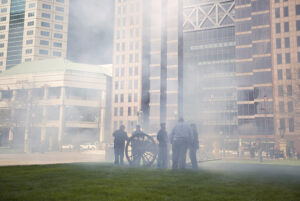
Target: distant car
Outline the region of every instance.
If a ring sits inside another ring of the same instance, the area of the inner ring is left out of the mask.
[[[70,151],[74,149],[74,146],[70,144],[66,144],[68,145],[62,145],[62,150],[65,151]]]
[[[87,143],[80,145],[80,150],[96,150],[96,145],[90,143]]]

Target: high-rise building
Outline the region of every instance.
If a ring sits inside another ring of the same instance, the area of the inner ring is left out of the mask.
[[[300,148],[300,118],[299,111],[300,107],[299,103],[300,91],[300,18],[300,1],[298,0],[289,1],[285,0],[271,0],[270,5],[271,33],[270,37],[272,46],[272,69],[274,104],[274,133],[279,142],[284,148],[287,141],[290,141],[289,145],[293,143],[299,154]]]
[[[133,0],[129,1],[123,0],[115,0],[115,22],[114,45],[113,74],[113,88],[112,121],[113,129],[117,129],[122,123],[126,126],[128,131],[131,132],[137,124],[142,124],[144,128],[151,132],[156,132],[159,128],[160,122],[174,123],[180,111],[179,103],[181,99],[178,92],[180,89],[180,72],[182,65],[182,35],[181,26],[177,26],[182,23],[182,16],[180,7],[182,1],[177,1],[155,0],[151,1]]]
[[[184,19],[183,29],[184,35],[183,43],[184,50],[183,87],[183,114],[186,119],[197,124],[206,136],[213,137],[236,134],[237,122],[237,98],[235,68],[235,25],[234,20],[235,12],[234,8],[235,4],[234,0],[206,1],[186,0],[183,7]]]
[[[0,3],[0,71],[3,71],[21,63],[41,59],[55,57],[65,57],[67,48],[68,17],[69,11],[69,0],[1,0]]]
[[[175,1],[159,0],[145,1],[137,0],[133,1],[117,0],[115,17],[114,88],[113,124],[116,129],[121,123],[128,125],[129,131],[136,123],[143,123],[145,128],[151,133],[159,130],[159,122],[166,122],[168,126],[172,127],[178,117],[183,117],[190,122],[194,122],[199,125],[207,136],[230,139],[231,147],[243,146],[248,147],[259,139],[266,147],[279,146],[281,137],[291,141],[300,149],[299,133],[300,126],[299,117],[300,72],[299,68],[300,56],[300,2],[296,0],[291,1],[279,0],[209,0],[205,1],[195,0],[181,0]],[[131,87],[135,81],[136,85],[135,92],[137,98],[135,103],[128,106],[132,91]],[[135,29],[139,30],[139,49],[131,50],[136,40],[133,34]],[[131,77],[134,66],[137,70],[136,77]],[[139,14],[132,7],[139,5]],[[136,107],[131,114],[131,107]]]

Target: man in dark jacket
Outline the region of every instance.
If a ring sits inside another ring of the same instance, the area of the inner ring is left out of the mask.
[[[175,169],[184,169],[186,164],[186,156],[188,147],[192,140],[192,131],[190,127],[190,125],[185,123],[183,118],[180,118],[178,123],[174,127],[170,136],[170,140],[172,145],[172,168]]]
[[[143,146],[141,143],[139,138],[135,138],[137,139],[132,139],[131,143],[132,147],[132,149],[133,163],[131,163],[135,166],[139,166],[140,164],[141,158],[142,156],[140,152],[138,152],[142,149],[141,146]],[[139,135],[146,135],[143,131],[142,133],[141,127],[140,125],[136,125],[136,129],[132,134],[132,136]]]
[[[192,141],[189,147],[189,154],[192,166],[193,169],[197,169],[198,167],[198,165],[196,157],[196,153],[199,148],[199,144],[198,135],[197,129],[195,124],[191,124],[191,128],[193,133],[192,137]]]
[[[159,148],[158,159],[158,163],[157,161],[158,168],[167,168],[167,163],[168,165],[167,159],[168,155],[167,151],[168,141],[168,135],[166,130],[166,126],[165,123],[162,123],[160,124],[161,128],[158,133],[157,135],[157,139],[159,143]]]
[[[124,154],[125,142],[128,139],[127,134],[125,131],[125,126],[123,125],[121,125],[119,130],[117,130],[113,133],[114,141],[114,145],[115,163],[117,165],[123,165]]]

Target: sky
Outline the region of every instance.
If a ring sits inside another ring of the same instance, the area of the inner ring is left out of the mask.
[[[75,62],[93,64],[107,64],[112,63],[113,45],[113,36],[114,14],[113,3],[114,5],[114,0],[70,0],[69,28],[68,39],[68,44],[67,59]]]

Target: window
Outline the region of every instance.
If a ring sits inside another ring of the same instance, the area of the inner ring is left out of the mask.
[[[57,51],[53,51],[53,56],[55,56],[59,57],[63,54],[62,53]]]
[[[27,30],[27,35],[33,35],[34,31],[32,30],[28,31]]]
[[[300,20],[297,20],[296,23],[296,30],[299,31],[300,29]]]
[[[285,130],[285,120],[286,119],[282,118],[280,120],[280,128]]]
[[[114,100],[115,103],[118,103],[118,95],[116,93]]]
[[[5,34],[0,34],[0,39],[5,39]]]
[[[278,87],[278,96],[281,96],[282,98],[283,94],[283,86],[281,85],[279,86]]]
[[[33,26],[34,25],[34,21],[31,21],[27,23],[27,26]]]
[[[115,83],[115,89],[118,90],[119,86],[119,82],[117,80]]]
[[[276,41],[276,48],[279,49],[281,48],[281,38],[277,38]]]
[[[289,16],[289,12],[288,7],[284,7],[284,17],[288,17]]]
[[[279,102],[279,111],[280,113],[284,113],[285,112],[284,107],[284,102]]]
[[[6,26],[0,26],[0,30],[5,30],[6,28]]]
[[[29,62],[33,60],[31,58],[27,58],[26,57],[25,62]]]
[[[284,32],[289,32],[289,22],[284,22]]]
[[[4,43],[0,43],[0,48],[4,48]]]
[[[291,73],[291,69],[286,69],[286,78],[287,80],[291,80],[292,76]]]
[[[120,107],[120,116],[123,116],[124,110],[123,112],[123,107]]]
[[[139,62],[139,54],[135,54],[135,62]]]
[[[32,53],[32,49],[26,49],[25,52],[27,54],[31,54]]]
[[[64,17],[63,16],[55,15],[55,20],[63,21],[64,19]]]
[[[42,4],[42,8],[47,9],[51,9],[51,5],[46,4]]]
[[[120,89],[124,89],[124,82],[123,79],[120,83]]]
[[[296,5],[296,15],[300,15],[300,5]]]
[[[290,101],[288,103],[288,112],[290,112],[290,113],[294,111],[293,103],[294,102]]]
[[[29,14],[28,12],[28,17],[34,17],[35,13],[34,12],[30,12]]]
[[[41,26],[46,27],[50,27],[50,23],[46,22],[41,22]]]
[[[132,94],[128,94],[128,102],[131,103],[132,101]]]
[[[298,63],[300,63],[300,52],[298,52],[297,55]]]
[[[2,22],[6,21],[6,17],[1,17],[0,20],[0,22]]]
[[[55,42],[53,43],[54,47],[58,47],[61,48],[62,47],[62,43]]]
[[[115,70],[115,76],[118,77],[119,75],[119,69],[117,67]]]
[[[282,55],[281,54],[277,54],[277,64],[282,64]]]
[[[135,76],[139,75],[138,74],[138,67],[135,67]]]
[[[40,45],[44,45],[48,46],[49,45],[49,41],[44,40],[40,40]]]
[[[46,31],[42,31],[41,30],[40,35],[45,36],[49,36],[50,34],[51,33]]]
[[[124,101],[124,94],[120,94],[120,103],[123,103]]]
[[[55,10],[56,8],[56,11],[63,12],[64,12],[64,8],[62,7],[56,6]]]
[[[2,4],[6,4],[8,1],[9,0],[2,0]]]
[[[294,118],[289,118],[289,132],[294,132]]]
[[[46,18],[50,19],[51,15],[47,13],[42,13],[42,17],[45,18]]]
[[[33,44],[33,40],[26,40],[26,44],[28,45]]]
[[[276,18],[280,18],[280,8],[275,8],[275,16]]]
[[[7,8],[1,8],[1,13],[6,13],[7,12]]]
[[[125,69],[123,68],[121,68],[121,76],[124,76],[125,74]]]
[[[285,39],[285,48],[290,48],[290,39],[291,38],[287,37]]]
[[[276,23],[276,33],[280,33],[281,31],[281,27],[280,23]]]
[[[300,36],[297,36],[297,46],[300,47]]]
[[[290,53],[286,53],[285,55],[286,59],[285,57],[286,61],[286,64],[290,64],[291,62],[291,60]]]
[[[131,116],[132,114],[132,112],[131,107],[128,107],[128,116]]]
[[[54,38],[61,38],[59,39],[63,38],[63,35],[58,33],[54,33]]]
[[[138,100],[138,96],[136,92],[134,95],[134,102],[137,102]]]
[[[289,85],[287,87],[287,96],[292,96],[292,87],[293,86]]]
[[[138,89],[138,80],[134,80],[134,89]]]
[[[282,80],[283,78],[282,70],[280,68],[278,71],[277,69],[278,79],[278,80]]]
[[[3,57],[4,55],[4,53],[2,52],[0,52],[0,57]]]
[[[118,116],[118,108],[115,107],[114,110],[114,116]]]
[[[48,55],[48,50],[40,49],[39,52],[39,54],[46,55]]]
[[[28,7],[30,8],[34,8],[35,7],[35,3],[30,3]]]
[[[64,0],[56,0],[56,2],[63,3],[64,3]]]
[[[55,24],[54,27],[55,29],[62,30],[63,29],[63,25]]]

